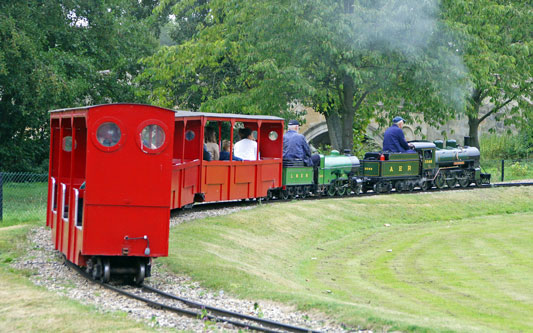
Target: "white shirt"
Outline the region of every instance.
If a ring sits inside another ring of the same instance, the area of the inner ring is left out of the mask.
[[[250,160],[252,161],[257,159],[257,142],[246,138],[241,140],[234,144],[234,156],[238,157],[244,160]]]

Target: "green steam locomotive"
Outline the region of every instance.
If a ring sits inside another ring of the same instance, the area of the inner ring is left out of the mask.
[[[433,142],[418,141],[412,142],[414,148],[413,152],[405,153],[371,152],[366,153],[362,161],[348,152],[341,154],[334,149],[329,155],[320,155],[320,165],[315,167],[304,165],[302,161],[284,161],[282,188],[274,190],[268,195],[286,199],[298,197],[303,198],[309,195],[341,196],[370,191],[377,193],[390,192],[394,189],[396,192],[411,191],[418,188],[424,191],[434,187],[438,189],[459,187],[477,186],[490,183],[490,174],[481,173],[480,162],[480,152],[476,147],[458,146],[455,140],[438,140]]]

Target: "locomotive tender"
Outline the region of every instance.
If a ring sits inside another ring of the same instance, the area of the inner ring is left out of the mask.
[[[196,202],[211,202],[248,199],[305,197],[309,195],[343,196],[371,190],[375,192],[410,191],[417,187],[421,189],[476,185],[490,182],[490,175],[481,174],[479,164],[480,151],[472,147],[457,147],[454,140],[448,140],[445,148],[443,142],[413,142],[416,152],[399,154],[379,152],[367,153],[362,161],[348,152],[341,154],[336,151],[320,156],[320,166],[306,167],[302,161],[283,161],[283,118],[269,116],[176,111],[147,105],[131,104],[108,104],[50,111],[50,144],[49,181],[46,225],[51,228],[54,246],[71,262],[86,269],[94,278],[107,282],[114,275],[124,275],[139,284],[151,273],[152,258],[168,255],[168,243],[170,210],[189,206]],[[222,148],[222,140],[230,141],[230,152],[237,139],[237,129],[247,127],[253,131],[257,144],[257,158],[252,161],[228,160],[207,160],[203,158],[204,133],[207,127],[218,131],[218,145]]]

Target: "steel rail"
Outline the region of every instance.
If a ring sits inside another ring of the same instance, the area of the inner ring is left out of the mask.
[[[276,328],[281,328],[286,331],[295,332],[320,332],[314,330],[308,329],[273,321],[271,320],[259,318],[235,312],[222,309],[196,302],[180,297],[173,295],[149,286],[143,284],[140,287],[156,294],[179,301],[191,307],[195,308],[204,309],[213,313],[217,313],[222,316],[228,316],[241,319],[253,321],[265,326]]]
[[[261,332],[276,333],[281,331],[292,332],[321,332],[313,330],[285,324],[273,321],[237,313],[213,307],[181,298],[145,285],[140,286],[141,289],[145,289],[156,294],[180,301],[185,304],[191,307],[202,309],[202,312],[198,312],[171,306],[158,302],[149,299],[102,282],[94,279],[79,267],[71,262],[65,259],[66,264],[77,272],[86,279],[105,288],[125,296],[145,303],[153,308],[166,310],[198,319],[206,318],[216,322],[227,323],[234,326]],[[263,326],[256,326],[233,320],[222,318],[223,315],[242,319],[252,321]],[[204,313],[203,310],[221,314],[217,316],[208,313]],[[273,329],[263,327],[264,325]]]

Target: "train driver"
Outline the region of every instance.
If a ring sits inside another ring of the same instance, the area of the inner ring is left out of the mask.
[[[393,119],[393,125],[386,130],[384,134],[383,147],[383,151],[395,152],[402,153],[406,152],[410,153],[415,152],[411,149],[414,149],[414,145],[408,143],[405,138],[402,128],[405,122],[403,118],[398,116]]]
[[[311,155],[311,151],[308,143],[303,135],[298,133],[299,127],[299,122],[296,120],[290,120],[288,124],[288,131],[284,134],[283,139],[283,160],[302,160],[306,166],[314,166],[320,164],[320,156],[316,154]]]

